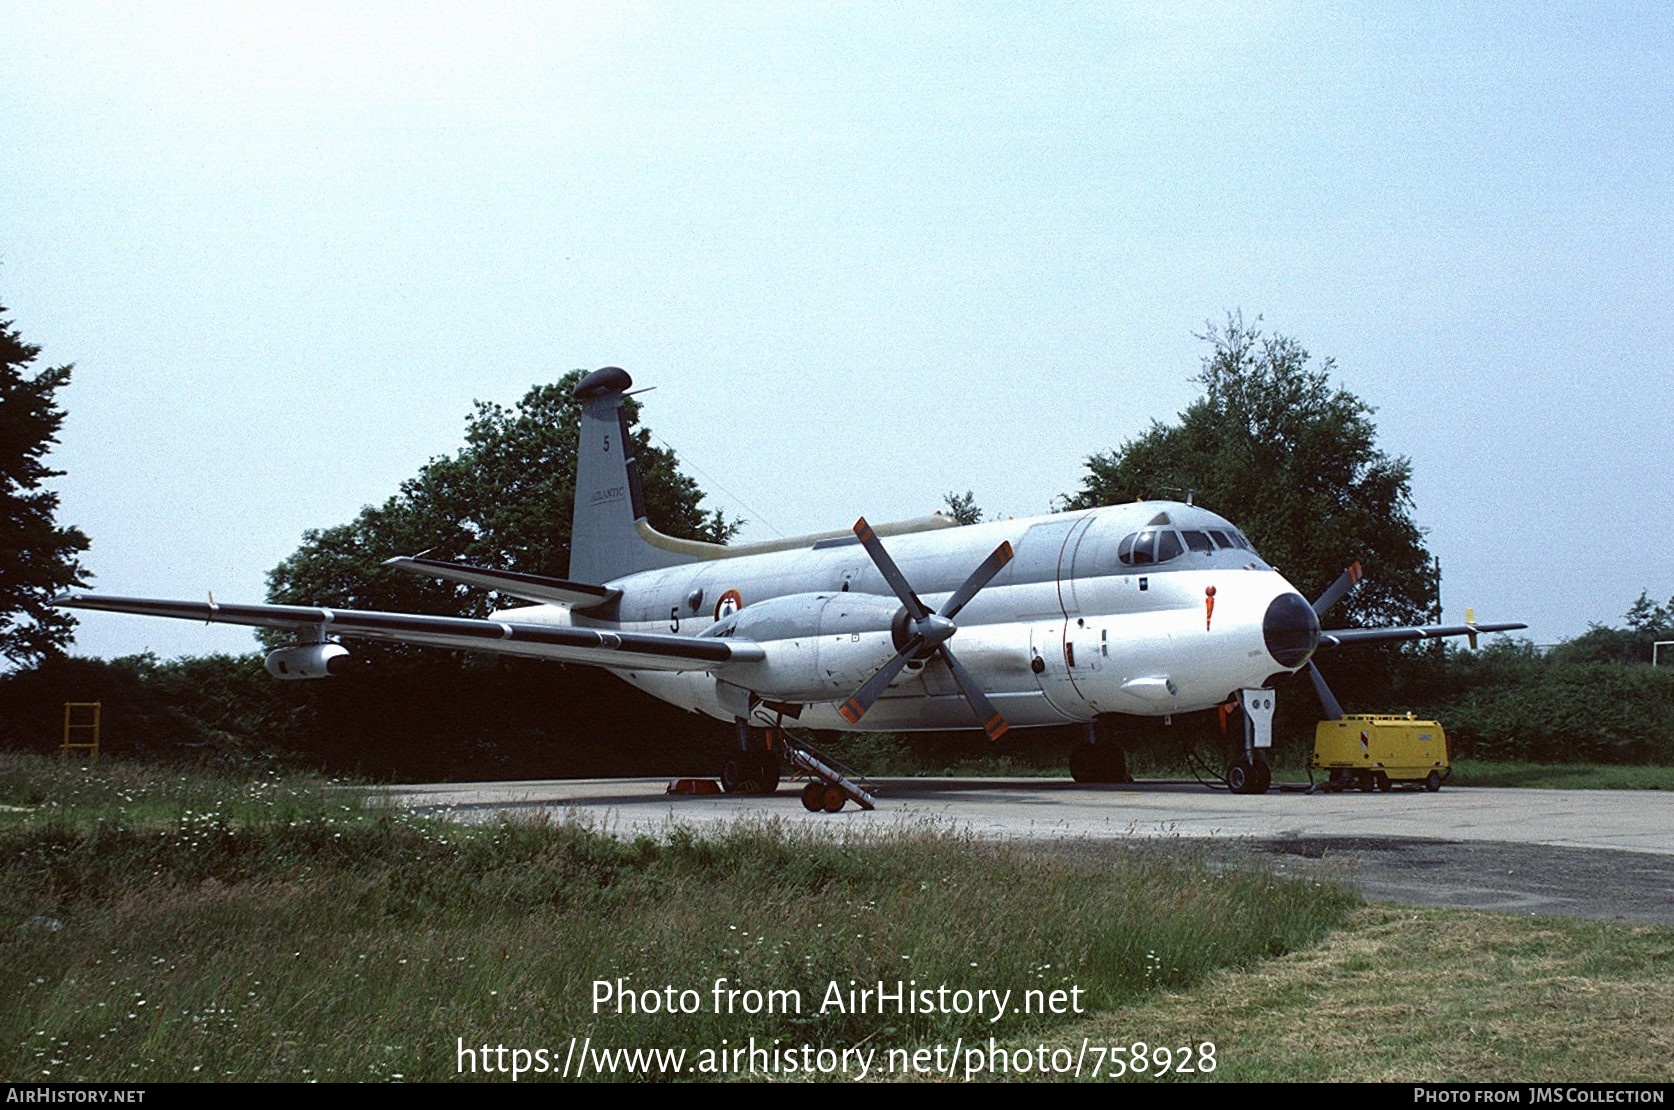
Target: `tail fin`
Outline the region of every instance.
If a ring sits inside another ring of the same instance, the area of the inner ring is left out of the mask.
[[[649,544],[639,530],[646,518],[645,502],[623,400],[633,381],[621,368],[605,367],[588,374],[576,387],[572,395],[583,404],[578,450],[577,471],[568,578],[577,582],[600,584],[635,572],[692,562],[697,556]]]

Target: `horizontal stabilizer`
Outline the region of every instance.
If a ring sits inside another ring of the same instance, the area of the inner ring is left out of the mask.
[[[1511,622],[1507,623],[1478,623],[1444,626],[1417,626],[1381,628],[1327,630],[1321,632],[1319,643],[1321,649],[1388,641],[1413,641],[1445,637],[1464,636],[1524,629],[1528,626],[1524,623]]]
[[[491,652],[635,670],[705,671],[740,662],[758,662],[765,658],[764,648],[754,642],[736,639],[705,638],[526,622],[280,605],[161,600],[66,592],[53,599],[55,606],[293,630],[312,642],[334,637],[363,638],[461,650]]]
[[[582,610],[606,604],[620,597],[620,591],[605,587],[520,572],[482,568],[440,560],[399,556],[385,560],[384,565],[421,575],[439,578],[495,591],[523,600],[560,605]]]

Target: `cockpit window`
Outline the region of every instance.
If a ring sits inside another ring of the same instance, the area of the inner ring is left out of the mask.
[[[1153,560],[1154,533],[1148,531],[1143,533],[1131,534],[1122,540],[1118,550],[1118,558],[1121,563],[1129,566],[1150,564]]]
[[[1185,552],[1178,533],[1169,530],[1158,532],[1157,539],[1156,562],[1161,563],[1177,558]]]
[[[1138,566],[1166,562],[1180,556],[1185,550],[1178,533],[1171,530],[1147,529],[1123,539],[1118,548],[1118,558],[1123,565]]]
[[[1202,531],[1184,531],[1182,535],[1188,548],[1192,551],[1204,553],[1212,553],[1214,546],[1208,534]]]
[[[1235,545],[1225,532],[1218,530],[1212,530],[1207,533],[1220,548],[1233,548]]]

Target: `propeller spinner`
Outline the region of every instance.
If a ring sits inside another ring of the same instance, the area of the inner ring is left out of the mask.
[[[988,738],[997,741],[1010,727],[946,644],[958,629],[952,618],[1014,557],[1011,544],[1006,540],[955,590],[937,611],[931,612],[915,592],[863,517],[853,526],[856,536],[905,608],[907,638],[897,654],[873,675],[838,709],[841,715],[852,724],[857,723],[909,662],[938,654],[946,664]]]

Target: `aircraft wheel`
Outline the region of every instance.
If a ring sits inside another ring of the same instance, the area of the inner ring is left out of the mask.
[[[1373,776],[1376,789],[1380,792],[1389,793],[1392,789],[1392,784],[1386,773],[1382,771],[1376,771]]]
[[[1241,756],[1228,767],[1225,780],[1232,793],[1239,794],[1257,794],[1265,792],[1268,782],[1262,775],[1266,765],[1258,761],[1253,762],[1247,757]]]
[[[781,767],[778,757],[771,752],[762,754],[760,762],[758,784],[760,793],[771,794],[777,791],[781,780]]]
[[[1435,792],[1439,791],[1442,781],[1442,777],[1438,771],[1432,770],[1428,775],[1424,781],[1425,789],[1429,792]]]
[[[1123,748],[1113,744],[1092,745],[1084,743],[1079,743],[1070,749],[1069,764],[1072,779],[1079,783],[1124,783],[1133,781],[1128,775]]]
[[[1271,784],[1272,771],[1270,767],[1265,762],[1258,759],[1254,761],[1254,769],[1256,780],[1251,792],[1259,794],[1267,792]]]
[[[833,784],[824,785],[822,793],[822,800],[823,808],[826,812],[833,813],[839,812],[846,805],[848,798],[841,788]]]
[[[801,793],[801,800],[804,808],[810,812],[820,812],[824,807],[824,795],[826,784],[819,781],[810,781],[804,787]]]
[[[753,763],[736,759],[729,759],[722,765],[721,780],[723,790],[729,793],[760,793],[760,784],[757,778],[760,770]]]

